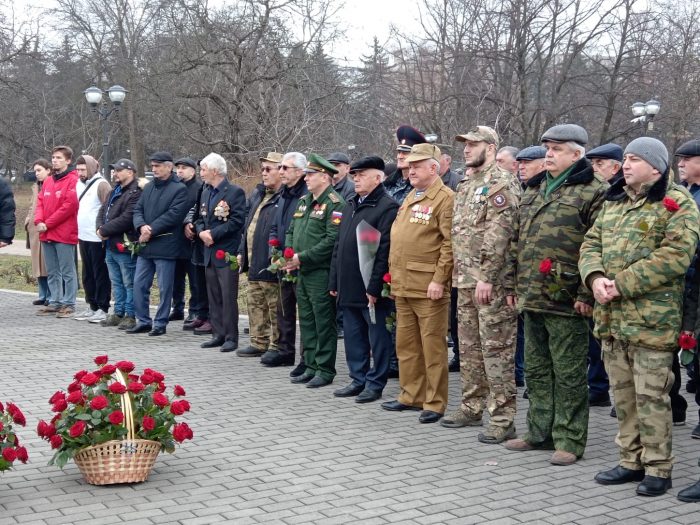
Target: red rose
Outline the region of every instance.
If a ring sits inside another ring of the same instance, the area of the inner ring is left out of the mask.
[[[15,448],[17,460],[18,458],[22,463],[26,463],[28,460],[28,455],[27,451],[25,447],[22,446],[20,447]]]
[[[664,197],[663,201],[662,202],[664,206],[668,211],[673,213],[679,210],[680,208],[679,204],[673,199],[669,197]]]
[[[145,385],[149,385],[155,382],[156,382],[155,377],[147,372],[143,372],[145,373],[140,377],[141,382]]]
[[[75,423],[70,427],[69,432],[70,437],[77,438],[82,435],[85,431],[86,427],[86,423],[81,420]]]
[[[185,396],[186,394],[185,390],[182,386],[178,385],[175,385],[174,390],[174,395],[177,397]]]
[[[4,408],[2,402],[0,402],[0,414],[4,412]]]
[[[293,249],[294,248],[288,247],[284,249],[283,256],[286,259],[291,259],[294,257],[295,253]]]
[[[128,391],[135,394],[140,392],[144,390],[145,386],[141,383],[137,382],[133,382],[128,385]]]
[[[543,260],[542,260],[539,267],[539,272],[543,274],[549,274],[552,269],[552,263],[551,259],[547,258]]]
[[[166,396],[159,392],[155,392],[153,395],[153,400],[154,404],[162,408],[168,405],[168,400]]]
[[[7,402],[7,412],[12,418],[15,423],[21,426],[26,426],[26,421],[25,417],[19,408],[13,403]]]
[[[225,258],[226,252],[223,250],[220,249],[215,252],[215,258],[221,260]]]
[[[178,416],[184,414],[185,410],[183,406],[181,405],[179,401],[176,401],[171,404],[170,408],[170,412],[174,415]]]
[[[119,242],[117,242],[116,245],[117,251],[122,253],[125,251],[125,247],[123,243]]]
[[[164,381],[165,377],[163,374],[155,370],[149,368],[145,368],[143,373],[151,375],[154,377],[155,382],[160,382]]]
[[[51,404],[55,404],[59,399],[65,399],[65,397],[66,397],[64,393],[60,391],[58,391],[53,394],[49,400],[50,405]]]
[[[693,335],[689,333],[681,333],[678,340],[678,344],[681,349],[686,350],[690,350],[696,347],[697,342]]]
[[[56,435],[56,428],[53,423],[48,423],[45,429],[45,433],[44,437],[48,439],[49,439],[53,436]]]
[[[79,382],[80,381],[73,381],[67,388],[68,392],[71,393],[75,391],[80,391],[82,387],[81,386]]]
[[[127,377],[130,382],[138,382],[140,378],[139,377],[137,374],[128,374],[128,376]]]
[[[116,382],[114,383],[113,383],[109,386],[109,390],[111,393],[120,395],[126,393],[127,389],[123,384]]]
[[[385,273],[383,277],[383,282],[389,284],[391,283],[391,274],[389,273]]]
[[[155,427],[155,419],[149,416],[144,416],[142,422],[142,427],[145,431],[149,432],[153,430]]]
[[[174,426],[173,431],[173,436],[176,441],[180,443],[187,439],[193,439],[193,433],[189,426],[185,423],[179,423]]]
[[[77,381],[80,381],[85,374],[89,373],[85,370],[81,370],[74,375],[74,379]]]
[[[156,392],[163,392],[166,390],[166,386],[163,382],[159,382],[156,388]]]
[[[135,367],[134,363],[129,361],[120,361],[116,363],[116,367],[121,371],[127,373],[127,374],[133,371]]]
[[[17,457],[15,450],[12,448],[8,447],[2,450],[2,456],[5,461],[12,463]]]
[[[67,409],[68,407],[66,399],[59,399],[52,407],[52,411],[59,413]]]
[[[61,447],[63,443],[61,436],[56,434],[56,435],[51,436],[50,441],[50,442],[52,449],[56,449]]]
[[[94,360],[95,364],[99,366],[102,365],[106,364],[108,361],[108,356],[106,355],[102,355],[94,358]]]
[[[124,415],[122,411],[118,410],[111,412],[108,417],[110,422],[114,425],[118,425],[124,422]]]
[[[102,376],[110,376],[115,373],[117,369],[115,365],[109,364],[107,364],[100,369],[99,372]]]
[[[90,403],[90,407],[94,410],[101,410],[107,407],[109,403],[108,399],[104,396],[100,395],[93,398]]]
[[[271,239],[267,242],[270,247],[277,248],[280,246],[280,241],[277,239]]]
[[[99,376],[93,373],[86,373],[80,379],[83,384],[88,386],[92,386],[96,384],[99,380]]]
[[[73,404],[81,404],[84,400],[82,392],[79,390],[78,390],[71,392],[67,397],[67,401]]]
[[[38,435],[38,436],[43,438],[46,437],[46,430],[48,426],[48,425],[45,421],[41,420],[37,423],[37,427],[36,431]]]

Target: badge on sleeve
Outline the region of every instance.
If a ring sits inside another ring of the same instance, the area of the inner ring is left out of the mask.
[[[331,222],[336,225],[340,225],[342,217],[342,212],[337,211],[333,211],[332,214]]]
[[[502,208],[503,207],[507,204],[507,200],[505,196],[501,193],[498,193],[492,197],[492,201],[494,206],[498,208]]]

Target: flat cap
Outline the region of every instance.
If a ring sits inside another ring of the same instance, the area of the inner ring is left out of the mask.
[[[384,171],[385,167],[385,164],[382,158],[377,156],[366,156],[356,161],[351,165],[350,169],[350,173],[362,170],[370,169],[374,169]]]
[[[412,147],[410,153],[406,159],[407,162],[417,162],[428,159],[433,159],[439,162],[440,161],[441,153],[440,148],[432,144],[424,143],[426,144],[417,144]]]
[[[175,166],[181,165],[190,167],[192,168],[196,168],[198,164],[195,160],[189,157],[182,157],[184,158],[177,159],[174,163]]]
[[[491,144],[498,145],[499,141],[498,135],[494,129],[486,126],[476,126],[471,129],[465,134],[458,135],[455,137],[455,141],[464,142],[468,141],[473,142],[485,142]]]
[[[546,149],[542,146],[530,146],[523,149],[518,152],[515,158],[517,160],[530,160],[543,159],[546,154]]]
[[[150,161],[159,163],[166,162],[173,162],[173,158],[171,153],[163,151],[157,152],[152,154],[149,158]]]
[[[305,173],[312,172],[321,172],[331,176],[338,173],[338,171],[332,164],[322,157],[311,152],[307,157],[308,161],[307,168],[305,169]]]
[[[551,142],[562,143],[571,141],[584,146],[588,143],[588,134],[584,128],[575,124],[560,124],[549,128],[541,137],[541,142]]]
[[[397,129],[396,134],[398,142],[397,151],[410,152],[412,147],[417,144],[427,143],[425,136],[418,130],[410,126],[402,125]]]
[[[612,143],[608,143],[599,146],[587,152],[586,157],[590,159],[609,159],[622,162],[623,158],[623,149],[619,145]]]
[[[258,159],[262,162],[269,162],[279,164],[281,163],[283,158],[283,154],[276,152],[272,151],[274,152],[269,152],[263,156],[262,156]]]
[[[350,165],[350,158],[345,153],[341,152],[334,152],[327,157],[328,162],[333,163],[341,163],[345,164]]]
[[[130,159],[123,158],[111,165],[115,171],[119,171],[127,169],[136,172],[137,169],[136,166]]]
[[[684,143],[676,150],[675,155],[682,157],[689,157],[700,156],[700,139],[694,139]]]

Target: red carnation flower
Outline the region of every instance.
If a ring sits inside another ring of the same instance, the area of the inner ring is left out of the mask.
[[[137,374],[128,374],[128,376],[127,377],[130,382],[138,382],[140,378],[139,377]]]
[[[166,385],[162,382],[157,383],[156,392],[164,392],[166,389]]]
[[[52,449],[57,449],[61,447],[63,443],[63,441],[60,435],[54,434],[56,435],[51,436],[50,441],[49,439]]]
[[[17,457],[16,452],[13,448],[9,447],[8,447],[2,450],[2,456],[5,461],[12,463]]]
[[[168,400],[166,396],[159,392],[155,392],[153,395],[153,403],[162,408],[168,405]]]
[[[66,398],[69,403],[76,404],[81,404],[84,400],[83,393],[79,390],[75,390],[77,391],[70,392],[70,394]]]
[[[164,381],[165,377],[163,374],[155,370],[148,368],[144,369],[144,374],[148,374],[153,376],[155,380],[155,382],[160,382]]]
[[[133,382],[128,385],[128,391],[135,394],[140,392],[144,390],[145,386],[141,383],[137,382]]]
[[[15,449],[17,459],[26,464],[28,460],[28,453],[25,447],[21,446]]]
[[[36,431],[38,436],[43,438],[46,437],[46,430],[49,424],[42,420],[40,420],[37,425],[37,427]]]
[[[104,396],[100,395],[93,398],[90,403],[90,407],[94,410],[101,410],[107,407],[109,403],[108,399]]]
[[[106,355],[102,355],[94,358],[94,360],[95,364],[99,366],[102,365],[106,364],[108,361],[108,356]]]
[[[77,381],[80,381],[85,374],[89,373],[85,370],[81,370],[74,375],[74,379]]]
[[[51,404],[55,404],[58,400],[63,399],[66,397],[64,393],[60,391],[58,391],[53,394],[49,400],[50,405]]]
[[[109,364],[107,364],[100,369],[99,372],[102,376],[110,376],[115,373],[117,369],[115,365]]]
[[[286,259],[291,259],[294,257],[295,253],[292,247],[288,247],[284,249],[283,256]]]
[[[67,388],[68,392],[71,393],[75,391],[80,391],[82,387],[81,386],[79,382],[80,381],[73,381]]]
[[[539,272],[543,274],[549,274],[552,269],[552,260],[548,258],[547,258],[543,260],[542,260],[539,267]]]
[[[187,439],[193,439],[193,433],[189,426],[185,423],[179,423],[174,426],[173,431],[173,437],[177,442],[181,443]]]
[[[664,197],[663,201],[662,202],[664,206],[668,211],[673,213],[679,210],[680,208],[679,204],[673,199],[669,197]]]
[[[133,371],[135,367],[134,363],[129,361],[120,361],[116,363],[116,367],[121,371],[127,373],[127,374]]]
[[[271,239],[267,242],[270,247],[277,248],[280,246],[280,241],[277,239]]]
[[[4,412],[4,408],[2,402],[0,402],[0,414]]]
[[[219,260],[221,260],[225,258],[226,253],[224,250],[220,249],[215,252],[215,258]]]
[[[19,408],[15,404],[8,402],[7,405],[7,412],[9,413],[13,420],[17,425],[24,426],[26,425],[26,421],[25,417]]]
[[[69,432],[70,437],[75,438],[79,437],[84,433],[86,428],[86,423],[81,420],[75,423],[70,427]]]
[[[681,349],[686,350],[690,350],[694,348],[697,344],[697,342],[693,335],[689,333],[681,333],[678,340],[678,344]]]
[[[118,425],[124,422],[124,415],[122,411],[118,410],[111,412],[108,417],[110,422],[114,425]]]
[[[123,243],[119,242],[117,242],[116,245],[117,251],[122,253],[125,251],[125,247]]]
[[[142,422],[142,427],[145,431],[149,432],[153,430],[155,427],[155,419],[149,416],[144,416]]]
[[[185,390],[182,386],[178,385],[175,385],[174,388],[174,395],[177,397],[185,396],[186,394]]]
[[[127,389],[123,384],[116,382],[110,385],[108,389],[111,393],[120,395],[125,393],[126,391],[127,393]]]
[[[147,372],[143,372],[145,373],[140,377],[141,382],[145,385],[149,385],[155,382],[156,382],[155,377]]]
[[[177,401],[176,401],[171,404],[170,408],[170,412],[174,415],[178,416],[183,415],[185,411],[183,406]]]
[[[93,373],[86,373],[80,379],[83,384],[88,386],[92,386],[96,384],[99,380],[99,376]]]
[[[384,274],[383,278],[383,282],[390,284],[391,282],[391,274],[387,272],[387,273]]]
[[[52,411],[59,413],[67,409],[68,405],[66,399],[59,399],[52,407]]]

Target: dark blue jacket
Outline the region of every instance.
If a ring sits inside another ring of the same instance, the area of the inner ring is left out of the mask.
[[[291,225],[292,217],[297,207],[299,199],[309,191],[303,176],[292,188],[284,186],[279,199],[275,205],[275,217],[270,229],[270,239],[276,239],[280,241],[282,249],[287,246],[285,239],[286,233]]]
[[[248,214],[242,236],[242,245],[241,249],[242,261],[242,271],[247,272],[249,281],[258,281],[277,282],[277,275],[271,273],[266,270],[270,263],[270,251],[268,243],[271,228],[275,218],[275,206],[280,198],[282,190],[281,188],[265,202],[260,210],[253,234],[253,244],[250,248],[247,242],[250,225],[255,214],[261,203],[267,189],[263,184],[257,186],[249,200]],[[249,250],[251,254],[250,260],[248,256]]]
[[[15,210],[16,208],[12,190],[10,186],[3,177],[0,177],[0,241],[11,244],[15,233]]]

